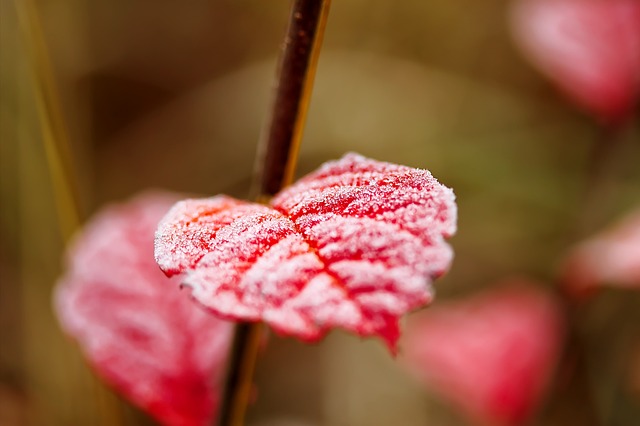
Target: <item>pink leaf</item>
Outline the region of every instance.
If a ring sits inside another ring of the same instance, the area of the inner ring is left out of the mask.
[[[551,296],[522,280],[511,280],[501,287],[467,299],[437,306],[415,316],[409,324],[403,346],[407,364],[418,378],[477,423],[492,425],[520,425],[528,419],[541,399],[559,354],[563,323],[559,307]]]
[[[219,395],[217,384],[224,372],[224,364],[230,341],[231,326],[205,312],[178,289],[176,280],[165,277],[153,260],[153,236],[157,223],[176,200],[175,195],[153,193],[140,196],[128,203],[111,206],[101,211],[76,238],[68,252],[67,271],[55,290],[55,309],[64,330],[77,340],[86,356],[99,375],[125,397],[168,426],[199,426],[209,424],[216,413]]]
[[[579,244],[571,250],[563,262],[561,268],[562,282],[571,293],[578,295],[588,293],[603,284],[640,289],[640,210],[636,210],[611,228],[602,232]]]
[[[437,182],[427,171],[375,161],[350,153],[339,161],[329,163],[276,196],[269,207],[232,200],[223,196],[202,200],[188,200],[178,203],[160,223],[156,236],[156,261],[167,274],[184,273],[183,283],[191,287],[194,298],[212,311],[225,318],[249,321],[265,321],[281,334],[291,335],[307,341],[319,340],[332,327],[341,327],[363,336],[378,335],[394,350],[399,334],[398,320],[401,315],[428,303],[432,299],[431,281],[445,272],[452,258],[452,250],[443,240],[455,232],[456,208],[452,191]]]
[[[512,16],[512,26],[516,41],[533,64],[549,77],[573,100],[587,110],[607,121],[616,121],[626,118],[631,112],[640,90],[640,2],[636,0],[519,0],[515,5]]]

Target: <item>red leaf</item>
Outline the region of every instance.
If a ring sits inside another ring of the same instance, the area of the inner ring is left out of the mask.
[[[125,397],[152,415],[167,426],[197,426],[209,424],[216,413],[219,395],[217,383],[223,374],[226,355],[229,346],[231,326],[205,312],[179,291],[176,280],[165,277],[153,260],[153,235],[158,221],[176,200],[177,196],[165,194],[145,194],[128,203],[108,207],[98,214],[76,238],[68,252],[66,275],[59,281],[55,294],[55,308],[63,329],[77,340],[86,356],[99,375]]]
[[[467,299],[437,306],[413,317],[408,327],[403,347],[408,365],[417,377],[477,423],[492,425],[520,425],[529,418],[542,396],[559,355],[563,324],[559,307],[551,296],[529,284],[519,280],[507,282],[503,287]]]
[[[636,0],[521,0],[515,4],[512,17],[512,25],[516,40],[531,62],[554,81],[572,99],[587,110],[608,121],[622,120],[629,115],[640,92],[640,2]]]
[[[437,182],[429,172],[370,160],[352,153],[339,161],[331,162],[275,197],[271,208],[218,197],[202,200],[187,200],[177,204],[160,223],[156,236],[156,259],[166,274],[185,273],[183,283],[191,287],[194,298],[221,317],[239,320],[267,322],[279,333],[311,341],[318,340],[332,327],[342,327],[363,336],[378,335],[386,341],[392,351],[399,336],[398,319],[403,314],[431,301],[431,280],[441,275],[448,268],[453,253],[444,240],[455,232],[456,208],[452,191]]]
[[[578,296],[589,293],[600,285],[607,284],[623,287],[640,289],[640,210],[636,210],[611,228],[600,233],[579,244],[571,250],[564,260],[561,267],[562,282],[569,291]]]

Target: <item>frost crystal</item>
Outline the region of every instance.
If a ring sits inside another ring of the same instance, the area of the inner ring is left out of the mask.
[[[237,201],[224,196],[200,200],[186,200],[176,204],[160,223],[156,236],[156,261],[168,275],[184,273],[183,282],[192,288],[194,298],[212,311],[225,318],[249,321],[266,321],[279,333],[311,341],[319,339],[331,328],[341,327],[363,336],[377,335],[384,339],[393,352],[399,335],[398,321],[400,316],[429,302],[432,298],[431,281],[446,271],[452,259],[452,250],[444,240],[456,231],[456,209],[453,192],[436,181],[428,171],[371,160],[355,154],[349,154],[338,161],[330,162],[277,195],[269,207]]]

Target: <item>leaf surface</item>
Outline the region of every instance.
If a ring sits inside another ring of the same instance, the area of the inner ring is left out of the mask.
[[[281,334],[295,336],[306,341],[318,341],[330,328],[341,327],[362,336],[378,335],[394,350],[399,334],[398,320],[404,313],[427,304],[432,298],[431,281],[445,272],[452,258],[452,251],[444,239],[455,232],[456,208],[452,191],[436,181],[428,171],[374,161],[355,154],[349,154],[340,160],[328,163],[275,197],[270,207],[233,200],[223,196],[200,200],[186,200],[177,204],[160,223],[156,236],[156,261],[167,274],[184,273],[183,283],[191,287],[194,298],[221,317],[247,321],[265,321]]]
[[[469,298],[439,305],[413,317],[410,321],[403,345],[406,364],[416,377],[478,424],[497,425],[514,425],[526,423],[541,399],[559,356],[564,325],[560,308],[551,296],[525,280],[517,279],[506,282],[497,288]]]
[[[99,213],[75,239],[67,254],[67,271],[55,290],[55,310],[64,330],[76,339],[85,355],[98,374],[122,395],[168,426],[200,426],[210,424],[216,413],[219,396],[218,382],[224,373],[224,364],[231,337],[231,325],[212,316],[190,300],[189,295],[180,291],[177,280],[167,278],[158,268],[153,259],[153,236],[157,223],[177,199],[176,195],[149,193],[140,196],[128,203],[108,207]]]
[[[555,82],[574,101],[597,116],[607,121],[615,121],[627,118],[637,100],[640,90],[640,3],[636,0],[520,0],[514,4],[511,22],[516,41],[533,64]]]

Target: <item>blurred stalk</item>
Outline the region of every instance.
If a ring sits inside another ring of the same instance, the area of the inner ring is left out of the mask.
[[[590,234],[602,219],[603,211],[602,207],[608,205],[608,180],[616,168],[616,155],[624,139],[625,129],[624,125],[602,125],[599,129],[599,134],[590,153],[588,160],[583,198],[577,216],[575,235],[576,239],[582,238]]]
[[[609,197],[607,181],[616,169],[616,155],[622,143],[625,129],[623,125],[601,125],[598,135],[587,160],[583,193],[575,214],[575,219],[568,236],[568,244],[574,244],[590,235],[601,220]],[[571,399],[575,406],[582,407],[579,413],[571,412],[564,414],[564,421],[575,421],[577,416],[579,421],[586,426],[599,426],[606,423],[596,403],[596,399],[591,388],[589,369],[588,348],[587,338],[581,330],[579,325],[584,323],[584,312],[588,307],[563,292],[561,298],[568,316],[568,331],[567,344],[561,365],[564,382],[559,384],[565,396]],[[558,283],[558,288],[563,289],[563,283]]]
[[[252,190],[258,201],[265,202],[284,187],[292,182],[311,96],[316,69],[330,6],[330,0],[294,0],[292,6],[277,73],[274,99],[268,119],[259,143],[256,167],[257,171]],[[253,377],[261,340],[263,336],[263,326],[259,323],[242,323],[237,325],[229,361],[226,384],[218,422],[219,426],[243,426],[247,407],[252,397]]]
[[[38,8],[34,0],[15,0],[16,9],[32,82],[41,137],[56,208],[59,232],[65,242],[69,241],[75,231],[80,227],[83,218],[78,188],[78,178],[75,170],[69,135],[62,111],[61,102],[51,61],[49,56]],[[79,421],[97,421],[105,425],[119,425],[123,423],[117,398],[102,385],[95,377],[91,376],[88,383],[94,394],[95,401],[94,413],[86,406],[84,410],[72,409]],[[43,305],[47,308],[50,304],[49,292],[43,292],[43,287],[33,288],[25,283],[25,296],[27,323],[43,319],[38,316],[32,317],[30,310],[42,311]],[[71,398],[82,396],[77,388],[86,385],[84,374],[68,366],[65,371],[69,388],[65,390],[71,393]],[[25,251],[33,251],[32,245],[40,239],[30,233],[31,225],[27,224],[29,228],[23,232],[23,245]],[[24,151],[21,160],[27,163],[22,167],[32,178],[35,165],[30,161],[34,155]],[[29,207],[34,201],[25,201],[22,217],[29,217],[44,211]],[[32,183],[26,183],[26,176],[22,179],[25,186],[23,193],[33,195]],[[24,270],[23,278],[37,282],[32,270]],[[51,419],[51,413],[43,413],[45,417],[54,424],[61,419]],[[35,377],[36,382],[44,382],[44,377]],[[25,269],[30,260],[24,260]],[[34,339],[38,340],[38,334],[34,333]],[[24,196],[31,199],[34,195]],[[32,220],[38,220],[37,214]],[[47,328],[51,323],[48,319]]]
[[[73,164],[69,135],[63,116],[60,99],[46,44],[37,8],[33,0],[16,0],[18,15],[34,81],[36,101],[43,141],[54,192],[60,230],[64,239],[68,240],[81,223],[81,216],[76,174]]]

